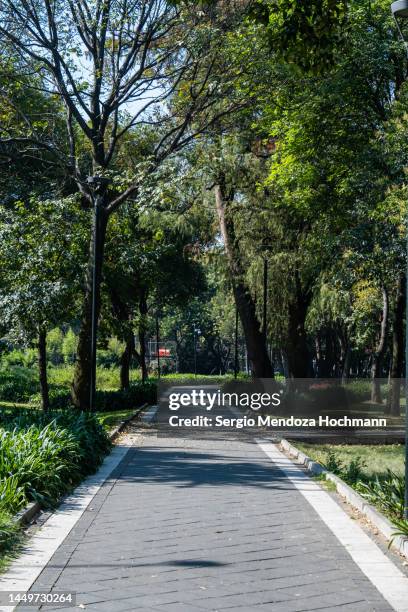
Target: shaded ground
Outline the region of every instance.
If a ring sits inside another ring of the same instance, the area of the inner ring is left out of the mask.
[[[77,604],[88,610],[116,612],[127,610],[175,612],[208,610],[293,612],[303,610],[388,611],[392,609],[360,570],[342,546],[303,497],[252,441],[156,437],[153,431],[137,438],[141,446],[131,448],[111,479],[103,487],[32,588],[36,590],[71,590],[77,592]]]

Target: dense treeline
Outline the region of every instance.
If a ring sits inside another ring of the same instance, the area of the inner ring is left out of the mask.
[[[47,363],[73,361],[72,402],[85,409],[89,401],[92,270],[97,267],[96,290],[99,315],[99,363],[119,365],[121,388],[130,386],[130,370],[137,366],[144,381],[151,372],[174,370],[223,374],[235,367],[235,337],[238,331],[238,366],[258,377],[273,377],[277,371],[289,378],[372,378],[372,401],[382,402],[380,378],[392,378],[385,409],[398,415],[404,362],[405,269],[407,126],[407,60],[386,1],[293,3],[289,2],[109,2],[80,0],[88,10],[77,12],[71,2],[0,1],[0,159],[2,171],[0,181],[0,328],[3,356],[30,346],[37,346],[43,406],[48,407]],[[93,244],[92,219],[96,207],[101,239]],[[59,353],[49,348],[59,333],[62,337]],[[157,356],[157,345],[171,352]]]

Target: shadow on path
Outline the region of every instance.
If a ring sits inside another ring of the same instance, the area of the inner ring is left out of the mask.
[[[244,460],[242,455],[201,452],[182,451],[177,447],[173,449],[168,447],[150,446],[135,449],[121,471],[120,481],[149,484],[167,484],[180,488],[186,488],[203,486],[242,487],[251,487],[282,490],[295,490],[296,488],[279,468],[261,455],[261,451],[255,447],[255,452],[250,452],[250,460]],[[293,477],[302,480],[296,467],[293,468]]]

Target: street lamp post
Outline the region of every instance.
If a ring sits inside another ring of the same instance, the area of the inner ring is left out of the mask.
[[[263,316],[262,329],[264,338],[265,348],[267,345],[267,308],[268,286],[268,261],[265,256],[263,263]]]
[[[109,179],[101,176],[89,176],[87,179],[88,186],[92,192],[92,197],[94,206],[93,211],[94,216],[93,221],[93,251],[92,274],[92,290],[91,313],[91,357],[90,380],[90,388],[89,407],[90,411],[94,411],[95,407],[96,379],[97,336],[98,318],[98,290],[97,286],[100,279],[98,279],[100,265],[97,260],[100,252],[101,230],[101,223],[103,211],[103,202],[107,187],[109,183]]]
[[[408,216],[407,214],[406,225],[406,272],[407,276],[406,291],[406,314],[405,355],[405,486],[404,509],[404,518],[408,521]],[[399,33],[406,47],[408,58],[408,49],[407,44],[400,28],[398,19],[408,19],[408,0],[399,0],[392,3],[391,10],[396,22]]]
[[[238,349],[238,336],[239,316],[238,309],[236,306],[235,311],[235,328],[234,349],[234,378],[237,379],[238,375],[239,366]]]
[[[201,334],[201,330],[195,326],[194,325],[193,332],[193,337],[194,343],[193,341],[194,347],[194,369],[195,379],[197,376],[197,347],[196,345],[197,341],[197,337]]]
[[[159,313],[157,310],[156,315],[156,343],[157,363],[158,379],[160,379],[161,375],[160,353],[160,336],[159,317]]]

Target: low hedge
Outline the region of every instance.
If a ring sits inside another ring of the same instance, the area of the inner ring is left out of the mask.
[[[125,410],[135,408],[145,403],[152,404],[156,402],[157,398],[157,385],[153,382],[147,381],[143,383],[142,382],[132,383],[128,389],[121,391],[96,391],[96,410],[104,412],[106,411]]]
[[[151,381],[147,381],[144,383],[140,382],[132,383],[128,389],[122,391],[108,390],[99,390],[96,392],[95,403],[96,410],[101,412],[120,410],[129,410],[137,407],[145,403],[151,404],[156,402],[157,391],[157,387],[155,383]],[[72,408],[72,403],[70,394],[66,389],[56,388],[50,388],[49,396],[51,409],[55,410]],[[41,400],[41,396],[37,393],[30,398],[30,403],[36,406],[40,406]]]

